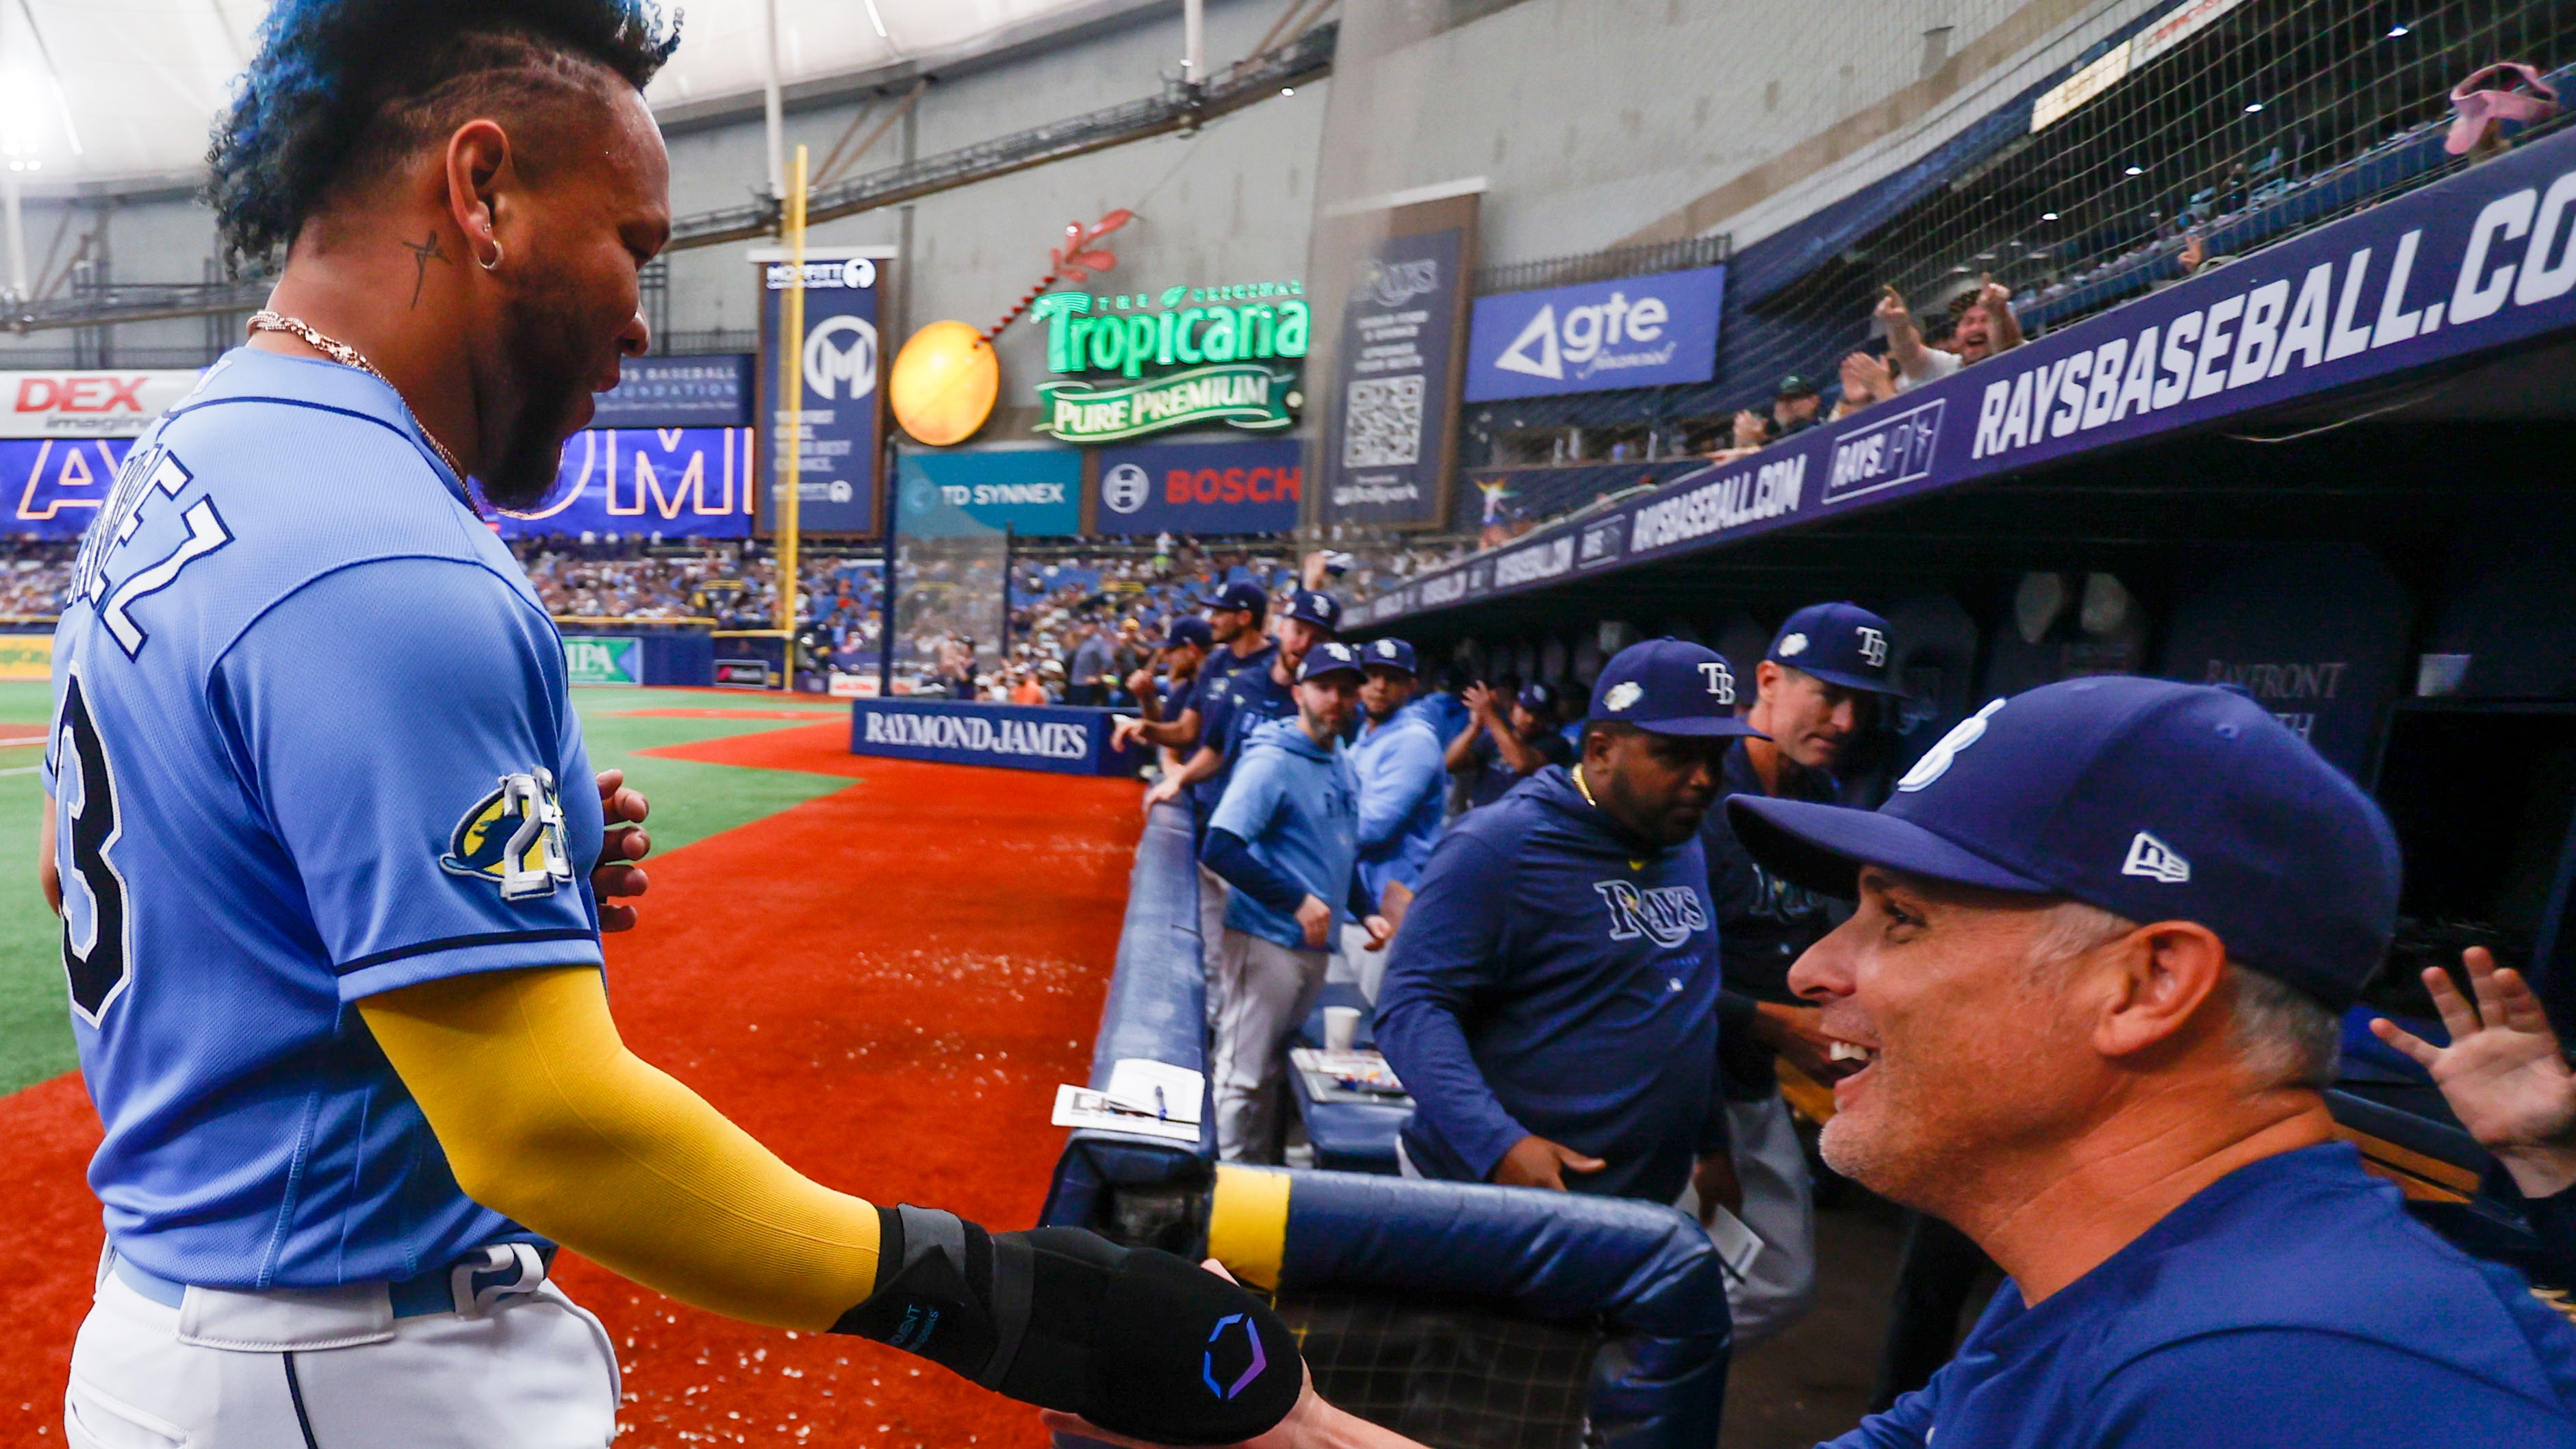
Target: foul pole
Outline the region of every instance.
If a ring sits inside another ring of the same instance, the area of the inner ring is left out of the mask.
[[[804,349],[804,275],[808,189],[808,148],[801,143],[795,150],[785,222],[791,279],[784,302],[783,387],[787,394],[787,440],[786,474],[775,542],[778,568],[778,627],[782,634],[783,690],[794,692],[798,609],[801,597],[798,579],[802,439],[802,356]]]

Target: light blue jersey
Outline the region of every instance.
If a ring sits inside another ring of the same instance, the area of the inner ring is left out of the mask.
[[[434,1135],[351,1004],[374,994],[462,973],[535,966],[601,963],[588,875],[602,846],[601,807],[569,700],[559,636],[507,550],[479,519],[387,385],[342,365],[234,350],[135,447],[87,537],[54,643],[54,723],[45,761],[64,895],[64,957],[83,1072],[106,1131],[89,1173],[118,1254],[166,1280],[254,1291],[408,1279],[488,1243],[534,1236],[462,1195]]]
[[[1448,783],[1444,745],[1430,719],[1410,703],[1383,722],[1367,721],[1349,752],[1359,784],[1358,872],[1371,900],[1382,902],[1389,883],[1414,888],[1443,824]]]

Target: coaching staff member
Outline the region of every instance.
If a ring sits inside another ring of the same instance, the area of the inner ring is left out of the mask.
[[[622,357],[647,350],[636,276],[668,237],[667,157],[641,92],[674,43],[633,0],[288,0],[272,8],[210,162],[221,225],[237,249],[287,254],[252,346],[229,353],[135,448],[86,543],[56,637],[45,861],[61,904],[75,1036],[105,1137],[91,1167],[111,1250],[72,1359],[64,1422],[71,1443],[596,1448],[615,1433],[618,1365],[600,1325],[546,1279],[554,1242],[691,1304],[761,1323],[885,1340],[1015,1397],[1125,1418],[1127,1430],[1202,1442],[1268,1427],[1295,1402],[1296,1346],[1253,1300],[1172,1257],[1117,1249],[1081,1231],[991,1232],[934,1209],[884,1209],[805,1179],[621,1041],[606,1005],[598,930],[628,921],[634,859],[642,800],[593,780],[555,631],[521,570],[474,510],[467,475],[505,507],[534,504]],[[1207,1394],[1211,1370],[1252,1379],[1234,1401]],[[334,660],[328,692],[314,690],[313,660]]]
[[[2332,1075],[2341,1015],[2385,955],[2398,897],[2398,851],[2383,817],[2356,787],[2247,698],[2221,690],[2124,677],[2057,683],[1990,705],[1926,753],[1880,812],[1738,795],[1726,805],[1755,854],[1786,877],[1859,897],[1858,912],[1799,961],[1790,978],[1864,1068],[1839,1082],[1823,1150],[1836,1167],[1869,1187],[1961,1226],[2011,1275],[1953,1362],[1832,1448],[2121,1446],[2125,1449],[2563,1449],[2576,1444],[2576,1331],[2509,1270],[2470,1259],[2417,1224],[2335,1132],[2318,1087]],[[1399,1449],[1406,1443],[1309,1393],[1258,1449]],[[2549,1070],[2538,1081],[2519,1139],[2564,1134],[2565,1093]]]
[[[1814,1009],[1789,990],[1786,978],[1791,965],[1841,918],[1835,901],[1765,870],[1739,843],[1722,808],[1711,811],[1702,826],[1723,967],[1721,1055],[1735,1165],[1743,1194],[1742,1218],[1766,1244],[1746,1277],[1729,1283],[1739,1342],[1764,1338],[1802,1317],[1813,1298],[1817,1262],[1808,1163],[1774,1072],[1777,1053],[1820,1082],[1838,1074]],[[1886,680],[1890,634],[1884,618],[1850,603],[1824,603],[1797,610],[1782,624],[1757,668],[1747,721],[1759,733],[1737,742],[1727,755],[1720,795],[1832,802],[1839,797],[1835,771],[1893,689]]]
[[[1738,795],[1727,804],[1741,838],[1771,870],[1814,889],[1858,894],[1858,913],[1800,959],[1789,978],[1862,1070],[1839,1081],[1822,1149],[1837,1169],[1878,1192],[1958,1226],[2008,1272],[2009,1281],[1948,1367],[1840,1442],[1848,1446],[1983,1445],[2576,1445],[2576,1330],[2531,1297],[2517,1274],[2467,1258],[2418,1225],[2335,1132],[2319,1090],[2333,1075],[2341,1017],[2386,954],[2398,896],[2398,851],[2384,818],[2359,789],[2247,698],[2217,689],[2124,677],[2064,682],[1991,704],[1924,755],[1880,812]]]
[[[1714,1089],[1719,978],[1699,823],[1716,798],[1724,749],[1750,731],[1729,706],[1723,658],[1698,645],[1665,638],[1629,646],[1601,670],[1575,767],[1544,767],[1496,803],[1454,821],[1435,848],[1392,954],[1378,1002],[1375,1039],[1418,1105],[1400,1140],[1404,1164],[1422,1176],[1674,1201],[1699,1174],[1717,1199],[1731,1199],[1722,1107]]]
[[[1442,742],[1434,724],[1412,701],[1417,682],[1415,652],[1408,641],[1382,637],[1359,648],[1366,676],[1359,698],[1363,719],[1350,751],[1359,783],[1358,869],[1362,886],[1392,927],[1399,929],[1445,816],[1446,777]],[[1385,960],[1383,950],[1367,950],[1347,925],[1343,932],[1343,951],[1367,1000],[1377,999]]]

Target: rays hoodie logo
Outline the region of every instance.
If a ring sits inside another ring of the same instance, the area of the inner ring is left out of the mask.
[[[1595,882],[1594,888],[1607,905],[1611,922],[1610,940],[1621,941],[1647,937],[1665,949],[1680,946],[1709,923],[1699,892],[1691,886],[1652,887],[1642,891],[1624,879]]]

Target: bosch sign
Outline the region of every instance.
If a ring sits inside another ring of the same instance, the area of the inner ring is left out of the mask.
[[[78,372],[0,372],[0,437],[135,437],[195,387],[200,373],[193,370]]]
[[[1296,441],[1265,441],[1161,445],[1102,449],[1096,532],[1112,535],[1171,532],[1198,535],[1284,532],[1296,526],[1303,482],[1302,450]]]

